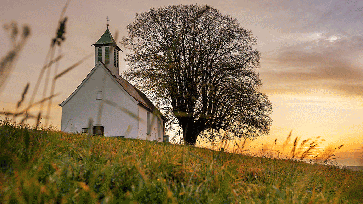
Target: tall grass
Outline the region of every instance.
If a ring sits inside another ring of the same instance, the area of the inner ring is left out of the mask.
[[[19,101],[17,102],[15,111],[7,111],[9,110],[0,111],[0,115],[4,119],[5,118],[12,117],[13,121],[18,121],[21,125],[25,124],[29,124],[29,120],[33,120],[36,129],[41,125],[42,118],[44,122],[43,126],[47,127],[51,114],[51,109],[54,98],[59,95],[59,93],[55,93],[56,81],[61,77],[78,66],[86,59],[92,55],[87,56],[69,67],[58,73],[59,66],[59,62],[63,57],[61,50],[65,38],[67,17],[64,16],[70,0],[68,0],[61,13],[58,23],[59,24],[54,36],[51,40],[47,55],[45,57],[44,65],[39,70],[39,75],[27,105],[25,106],[26,99],[28,95],[31,84],[27,83],[24,88]],[[5,30],[9,32],[10,40],[13,46],[4,57],[3,56],[0,62],[0,95],[5,85],[7,80],[14,68],[19,55],[20,55],[22,50],[30,36],[31,30],[28,25],[23,25],[23,30],[21,36],[19,33],[19,29],[16,22],[14,22],[9,25],[4,26]],[[39,87],[43,83],[43,90],[40,94]],[[36,96],[41,96],[40,100],[36,101]],[[52,72],[53,72],[53,76],[51,77]]]
[[[36,203],[64,203],[68,202],[85,203],[117,203],[121,202],[154,203],[294,203],[361,203],[363,196],[363,172],[357,172],[324,165],[312,164],[291,160],[283,160],[248,156],[187,146],[176,145],[139,140],[101,137],[90,137],[84,134],[70,134],[49,130],[36,130],[28,127],[18,126],[4,121],[0,128],[0,139],[5,148],[0,155],[1,170],[0,175],[0,203],[7,203],[31,202]]]
[[[345,145],[333,146],[328,146],[324,148],[321,147],[324,141],[320,136],[303,140],[298,137],[293,137],[292,131],[290,131],[285,140],[281,142],[276,139],[271,143],[260,144],[255,142],[253,139],[245,138],[238,138],[231,140],[227,140],[224,132],[220,132],[204,133],[207,134],[215,134],[212,141],[204,139],[211,136],[203,136],[198,141],[198,147],[204,147],[218,151],[224,151],[237,154],[241,154],[258,157],[262,157],[276,159],[282,159],[297,160],[312,163],[326,164],[333,165],[337,165],[335,154]]]

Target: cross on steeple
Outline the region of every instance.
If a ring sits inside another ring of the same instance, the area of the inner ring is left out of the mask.
[[[107,30],[109,26],[109,20],[108,15],[106,19],[107,21]]]

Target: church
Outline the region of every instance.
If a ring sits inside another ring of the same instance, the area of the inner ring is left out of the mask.
[[[149,140],[153,141],[155,140],[160,142],[164,140],[165,127],[164,129],[165,118],[161,113],[146,96],[139,90],[119,75],[119,51],[122,51],[117,45],[110,32],[107,23],[107,29],[97,42],[93,44],[95,48],[95,66],[72,94],[59,105],[62,107],[61,130],[65,132],[91,133],[95,135],[103,135],[109,137],[122,137]]]

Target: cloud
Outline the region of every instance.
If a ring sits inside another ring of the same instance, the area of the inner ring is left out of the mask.
[[[351,0],[341,1],[343,0],[321,0],[317,1],[311,0],[305,1],[277,0],[279,1],[263,0],[253,2],[239,1],[235,8],[234,16],[238,17],[240,22],[244,24],[253,24],[263,28],[264,29],[273,29],[285,34],[296,33],[321,32],[330,32],[343,35],[360,35],[363,31],[362,21],[363,15],[363,1]]]
[[[336,35],[322,35],[318,38],[315,38],[295,45],[282,47],[273,54],[262,57],[262,63],[266,66],[271,66],[274,70],[267,70],[267,68],[262,68],[261,75],[265,88],[268,92],[301,91],[311,88],[327,88],[350,95],[363,95],[363,64],[357,63],[363,55],[363,37],[359,36],[353,37],[343,37]],[[263,63],[265,59],[267,63]]]

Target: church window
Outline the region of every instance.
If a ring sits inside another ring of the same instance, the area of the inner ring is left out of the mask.
[[[88,128],[82,128],[82,133],[88,133]]]
[[[97,93],[96,100],[102,100],[102,91],[98,91]]]
[[[110,48],[109,47],[105,47],[105,64],[108,64],[110,60]]]
[[[147,135],[150,135],[151,131],[151,123],[150,116],[150,112],[147,112]]]
[[[98,47],[98,61],[101,61],[102,63],[102,47]]]

